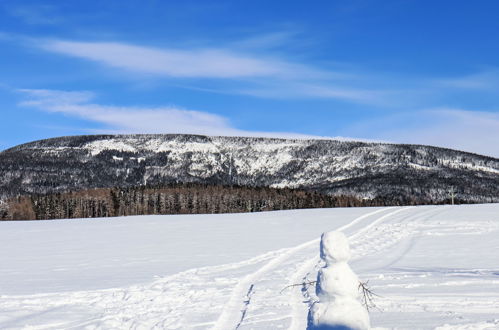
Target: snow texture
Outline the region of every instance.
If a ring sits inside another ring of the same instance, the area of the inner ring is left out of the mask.
[[[351,257],[351,253],[350,248],[347,237],[343,233],[335,231],[330,231],[332,232],[323,233],[321,237],[320,249],[320,253],[321,259],[325,261],[326,265],[331,265],[338,262],[348,262]]]
[[[428,330],[439,329],[483,330],[499,329],[499,270],[498,266],[499,236],[499,204],[480,205],[315,209],[244,214],[169,216],[141,216],[101,219],[81,219],[54,221],[0,222],[0,329],[183,329],[281,329],[302,330],[307,327],[307,316],[311,305],[318,300],[315,286],[307,285],[324,265],[318,251],[321,232],[342,231],[348,238],[351,251],[350,267],[379,297],[375,297],[376,308],[369,310],[372,329]]]
[[[341,232],[337,231],[333,231],[322,234],[320,248],[321,259],[325,262],[325,266],[319,270],[316,285],[316,293],[319,300],[314,303],[310,311],[308,329],[312,330],[319,329],[339,329],[366,330],[370,328],[369,323],[369,316],[366,309],[362,305],[359,300],[359,279],[347,263],[350,259],[350,249],[347,237]]]

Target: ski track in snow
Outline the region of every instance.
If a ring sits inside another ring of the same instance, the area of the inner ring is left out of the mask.
[[[241,262],[193,269],[165,277],[159,277],[151,283],[115,289],[30,295],[0,295],[0,329],[163,329],[306,329],[308,307],[316,299],[314,286],[306,285],[306,281],[314,280],[320,265],[318,254],[320,237],[293,247],[272,251]],[[498,295],[482,296],[468,293],[457,294],[451,292],[430,297],[425,292],[419,291],[409,294],[400,294],[398,290],[429,290],[433,287],[448,287],[452,290],[477,285],[491,286],[497,288],[499,271],[455,269],[402,269],[390,268],[412,249],[421,235],[446,235],[450,232],[461,231],[465,234],[475,231],[498,230],[492,223],[481,226],[460,224],[461,228],[452,225],[452,221],[433,224],[424,220],[434,218],[447,211],[449,207],[441,206],[422,209],[411,207],[388,207],[366,213],[336,230],[343,231],[349,238],[353,256],[352,262],[387,251],[392,252],[378,264],[358,273],[362,280],[373,280],[371,286],[374,292],[382,292],[383,298],[376,301],[378,309],[371,314],[374,321],[395,317],[401,313],[416,317],[426,312],[442,315],[442,321],[436,329],[499,329],[499,319],[491,319],[478,322],[463,317],[458,324],[445,321],[458,317],[457,312],[465,315],[470,309],[499,316]],[[385,270],[381,278],[378,269]],[[418,329],[417,324],[406,328]],[[392,248],[398,244],[402,245],[396,249]]]
[[[237,284],[232,293],[228,303],[226,304],[222,313],[216,323],[213,329],[231,329],[238,328],[236,320],[241,319],[240,313],[247,314],[247,309],[250,305],[241,306],[241,304],[244,300],[244,292],[248,291],[247,288],[251,286],[255,287],[257,282],[265,282],[267,273],[280,266],[301,251],[310,247],[314,247],[316,250],[320,239],[318,238],[289,249],[252,273],[248,275]],[[380,209],[361,216],[349,223],[338,230],[343,230],[352,227],[362,220],[387,209]],[[296,264],[296,259],[292,259],[292,264]],[[283,275],[288,275],[285,271]],[[394,211],[399,212],[400,210]]]
[[[310,308],[313,299],[311,298],[313,294],[308,290],[310,286],[306,286],[306,282],[311,281],[309,277],[311,271],[316,265],[315,270],[317,270],[320,261],[319,254],[316,253],[315,257],[302,263],[301,267],[296,271],[290,282],[288,282],[288,286],[292,286],[302,282],[301,294],[294,293],[291,298],[292,304],[292,321],[289,329],[294,330],[305,329],[307,324],[307,318],[308,308]],[[409,208],[410,207],[398,209],[380,217],[353,235],[356,236],[360,233],[374,226],[385,219]],[[391,209],[392,208],[386,208],[378,211],[366,214],[351,222],[351,223],[337,229],[339,231],[345,231],[360,221],[380,212]],[[307,309],[303,308],[304,303],[306,303]],[[351,240],[352,236],[349,237]]]

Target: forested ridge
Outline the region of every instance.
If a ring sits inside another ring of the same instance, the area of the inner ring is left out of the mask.
[[[31,142],[0,152],[0,217],[12,218],[13,210],[26,208],[30,203],[34,205],[29,218],[47,218],[81,216],[108,216],[147,213],[187,213],[236,212],[305,207],[321,207],[319,203],[292,202],[294,194],[317,193],[324,201],[324,207],[338,205],[334,198],[352,199],[354,205],[403,205],[444,203],[453,195],[455,200],[465,203],[499,202],[499,159],[443,148],[418,145],[403,145],[330,140],[309,140],[202,136],[196,135],[166,134],[162,135],[100,135],[65,137]],[[218,199],[212,197],[209,202],[218,207],[198,204],[192,210],[165,202],[159,190],[153,193],[151,189],[192,189],[177,196],[180,200],[185,195],[200,198],[196,194],[208,190],[208,186]],[[243,203],[233,203],[230,194],[236,194],[236,199],[250,198],[249,194],[241,197],[244,191],[276,191],[272,198],[282,199],[283,191],[290,190],[287,202],[269,202],[264,197],[254,197],[251,208]],[[143,193],[147,202],[134,204],[139,209],[113,202],[111,197],[116,191],[132,198]],[[149,207],[158,193],[161,203]],[[91,193],[94,197],[83,200],[79,196]],[[63,204],[72,205],[61,211]],[[62,195],[65,202],[58,202]],[[267,202],[257,202],[259,198]],[[232,204],[224,206],[225,201]]]

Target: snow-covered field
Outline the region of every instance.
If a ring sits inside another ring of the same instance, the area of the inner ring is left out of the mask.
[[[122,218],[0,223],[0,329],[236,329],[306,329],[308,307],[315,299],[315,287],[289,286],[315,279],[320,263],[318,256],[320,233],[336,229],[343,231],[349,238],[353,256],[350,265],[355,272],[376,294],[377,308],[370,311],[372,328],[421,329],[499,329],[499,204],[487,205],[317,209],[231,215],[143,216]]]

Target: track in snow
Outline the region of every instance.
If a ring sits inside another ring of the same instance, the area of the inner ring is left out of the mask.
[[[287,285],[301,283],[304,279],[315,280],[317,270],[321,265],[318,258],[319,238],[292,247],[268,252],[250,259],[228,264],[198,268],[163,277],[158,277],[151,283],[112,289],[30,295],[0,295],[0,329],[32,328],[37,329],[111,329],[116,328],[139,329],[276,329],[280,328],[305,329],[309,304],[316,299],[313,287],[294,287],[283,290]],[[441,325],[443,329],[460,328],[464,329],[479,325],[479,329],[495,328],[499,321],[490,315],[499,315],[499,300],[494,291],[497,287],[499,270],[486,267],[495,263],[486,261],[482,267],[462,265],[454,268],[444,268],[447,255],[437,258],[436,266],[429,266],[431,257],[439,251],[426,252],[424,246],[433,242],[447,246],[460,246],[468,239],[479,237],[478,245],[498,235],[499,227],[498,208],[490,208],[481,220],[467,221],[470,213],[476,218],[475,208],[439,207],[403,207],[378,209],[360,216],[346,225],[338,228],[349,236],[353,255],[352,266],[363,280],[370,280],[373,289],[384,297],[376,303],[385,313],[372,313],[373,326],[379,324],[399,327],[400,322],[414,322],[407,329],[431,329]],[[409,268],[408,257],[415,258],[421,255],[426,258]],[[486,246],[478,257],[493,249]],[[449,235],[453,241],[440,241]],[[460,219],[461,209],[468,213]],[[433,320],[424,319],[430,314]]]
[[[239,305],[240,310],[233,304],[226,306],[225,313],[231,312],[235,315],[244,314],[243,322],[239,322],[238,328],[279,327],[285,325],[290,329],[306,329],[308,308],[315,298],[314,288],[310,286],[294,287],[288,287],[314,279],[320,260],[318,254],[320,238],[318,238],[290,249],[285,253],[277,257],[238,283],[238,290],[234,290],[231,299],[232,304],[237,298],[241,302],[243,297],[237,295],[243,285],[252,285],[254,293],[252,299],[256,303],[252,304]],[[369,253],[378,252],[390,247],[403,238],[411,235],[413,228],[408,223],[417,222],[423,218],[443,211],[439,210],[427,210],[423,212],[407,213],[414,207],[403,207],[398,209],[387,208],[366,214],[359,217],[348,224],[337,229],[346,232],[352,243],[352,248],[355,260]],[[234,324],[228,323],[217,323],[216,329],[235,329]],[[385,222],[394,222],[385,230],[378,230]],[[283,295],[276,294],[277,288],[286,288]],[[404,226],[408,226],[407,230],[400,231]],[[271,309],[275,309],[274,313],[268,313]]]
[[[269,278],[272,278],[269,273],[287,262],[291,262],[291,267],[295,266],[297,262],[295,256],[301,252],[311,248],[314,251],[318,251],[318,244],[321,238],[317,238],[289,249],[273,259],[254,272],[248,275],[240,281],[238,283],[232,292],[231,296],[222,313],[215,324],[214,329],[236,329],[243,325],[249,308],[251,305],[245,302],[245,293],[248,287],[253,287],[254,295],[258,294],[259,282],[268,282]],[[371,222],[368,221],[372,216],[394,209],[392,208],[385,208],[365,214],[355,219],[350,223],[339,228],[337,230],[342,231],[346,231],[350,229],[355,229],[362,232],[388,218],[406,210],[410,209],[410,207],[399,208],[380,217]],[[296,325],[296,319],[304,319],[293,314],[299,314],[298,310],[296,298],[291,298],[293,302],[292,307],[292,313],[291,317],[294,322],[290,327],[298,329],[304,329],[303,322],[299,321],[299,325]],[[287,281],[287,276],[294,273],[280,270],[282,274],[278,274],[279,278],[272,282],[282,286]],[[309,267],[310,260],[305,261],[306,267]],[[310,251],[306,251],[305,258],[310,255]],[[271,293],[269,300],[275,300]],[[292,285],[301,281],[287,284]],[[273,292],[272,291],[262,291],[265,293]],[[317,263],[314,258],[312,263]],[[304,321],[306,325],[306,316]]]

